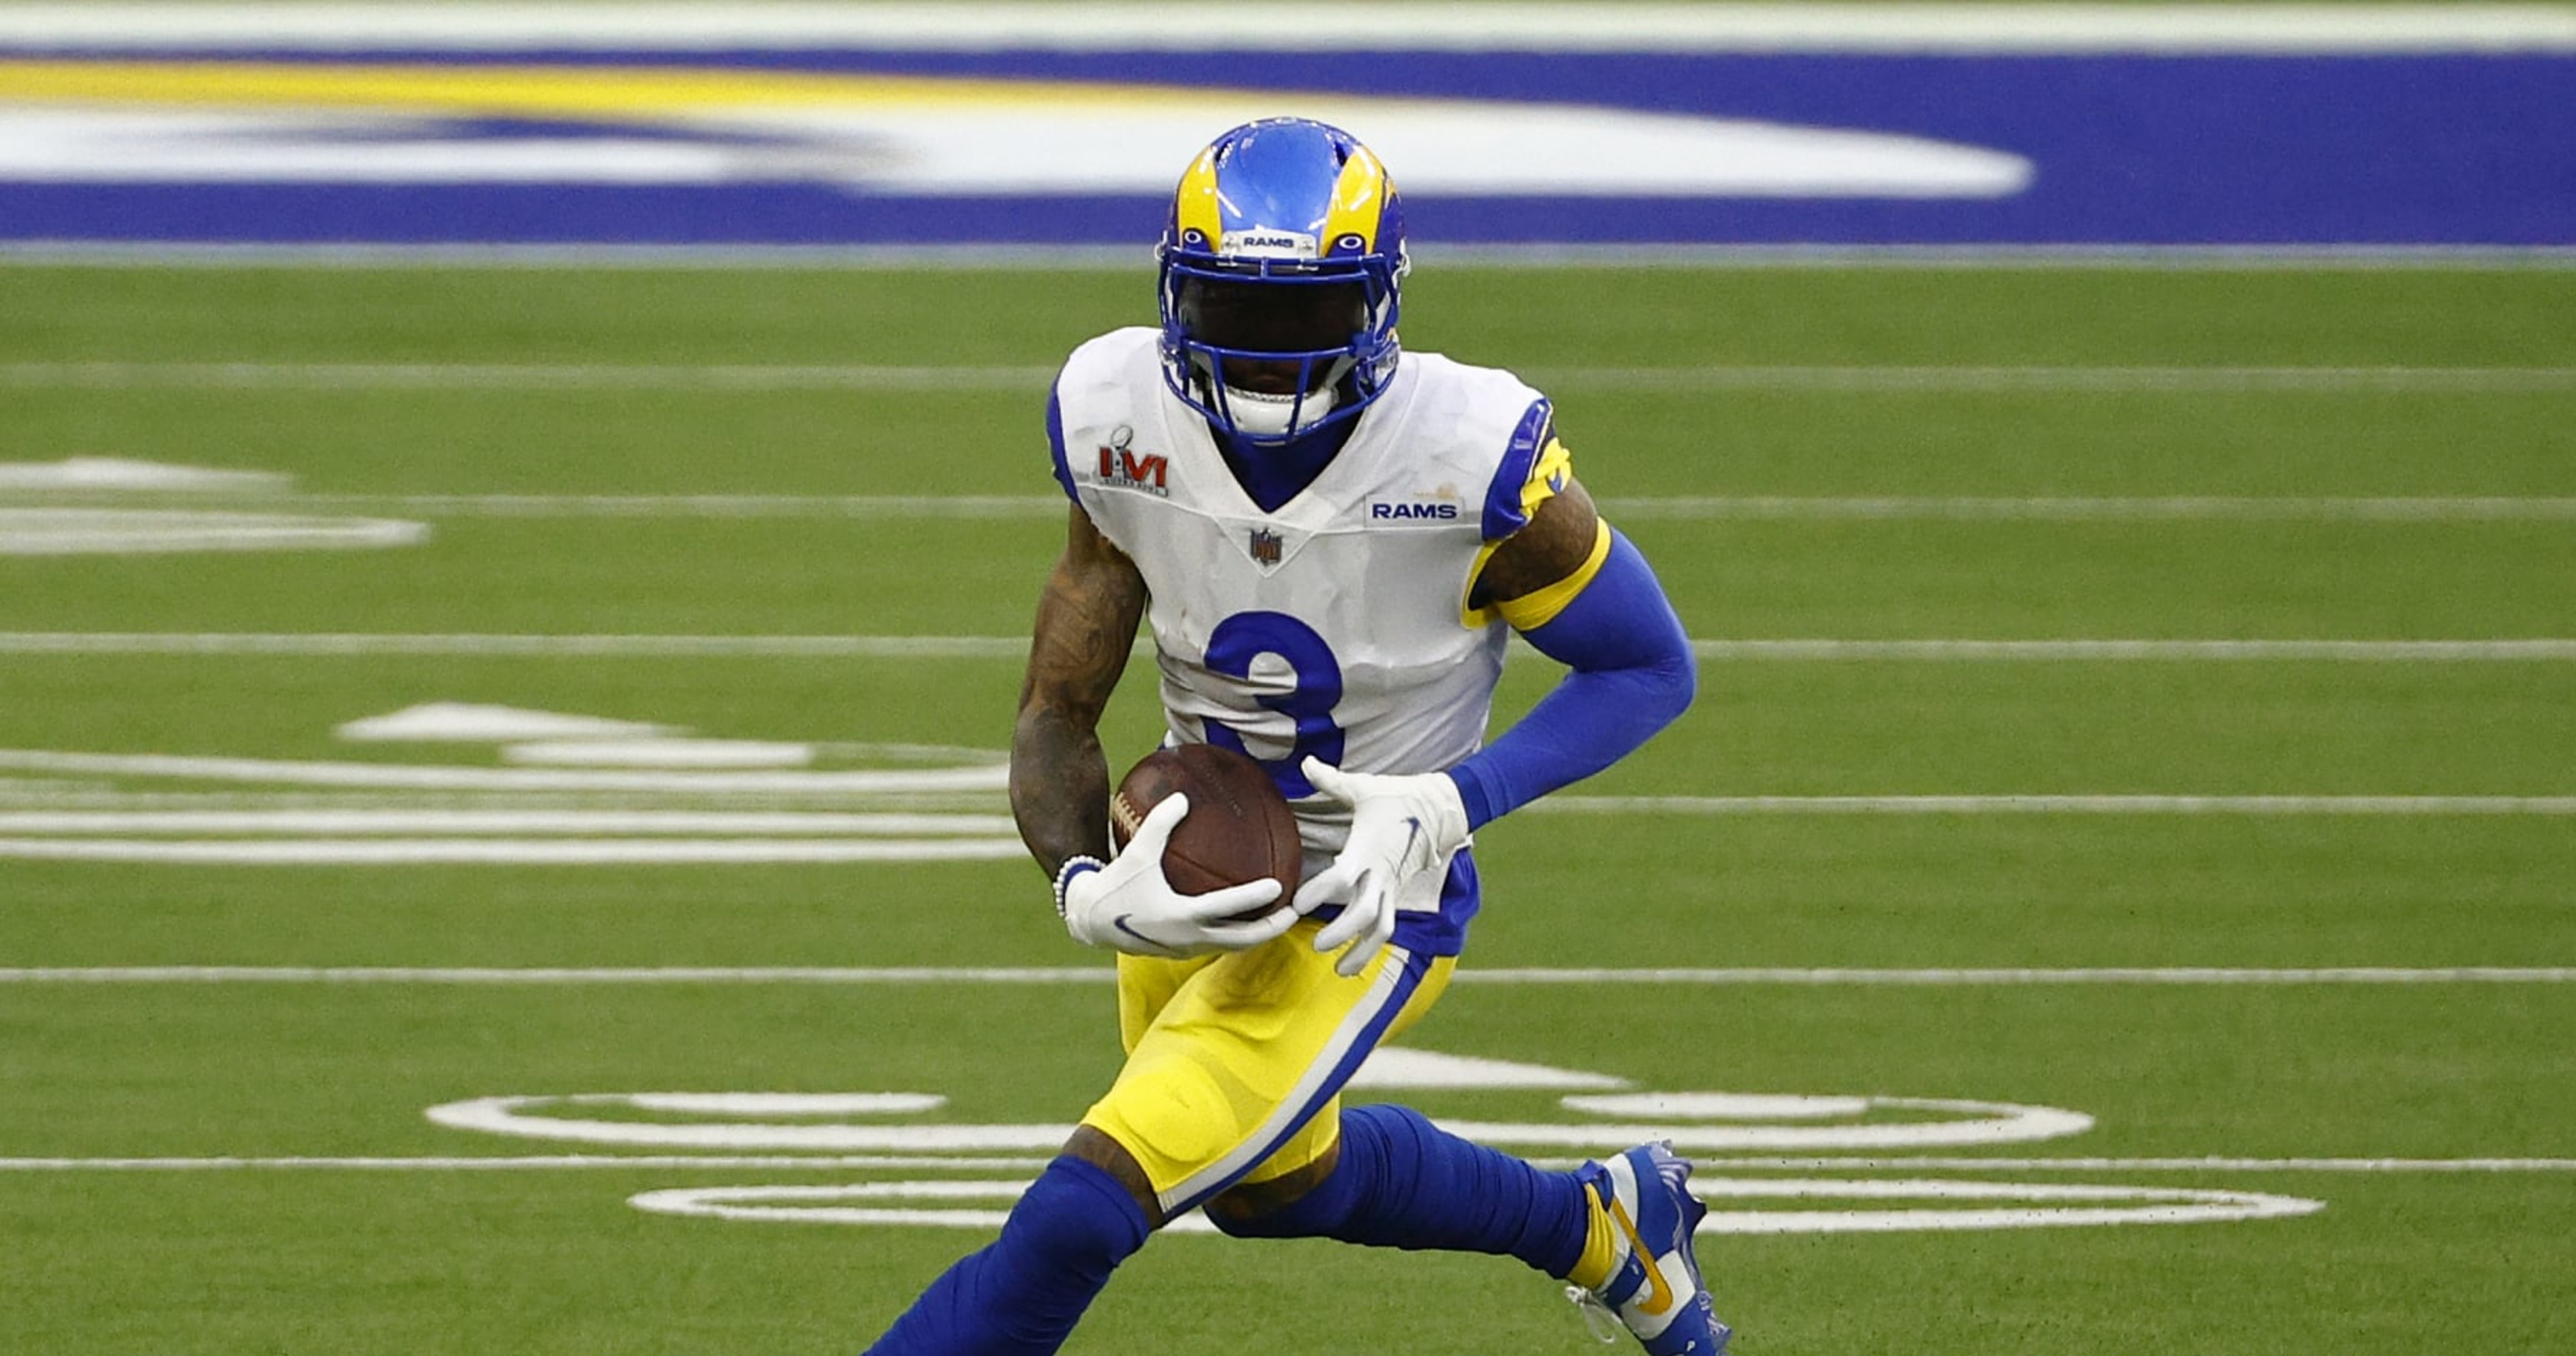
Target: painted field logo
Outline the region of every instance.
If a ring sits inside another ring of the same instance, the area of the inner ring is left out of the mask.
[[[1772,1234],[2173,1224],[2290,1217],[2324,1208],[2316,1199],[2206,1188],[2024,1183],[1943,1176],[1841,1179],[1773,1176],[1782,1167],[1821,1168],[1843,1156],[2035,1144],[2085,1133],[2095,1121],[2081,1111],[2001,1102],[1907,1097],[1642,1091],[1609,1074],[1392,1047],[1374,1051],[1347,1086],[1354,1090],[1405,1089],[1423,1097],[1474,1089],[1494,1108],[1516,1093],[1554,1103],[1526,1120],[1477,1120],[1441,1115],[1437,1123],[1470,1139],[1533,1155],[1601,1155],[1647,1138],[1664,1139],[1702,1163],[1695,1185],[1713,1208],[1699,1232]],[[1036,1166],[1073,1130],[1067,1123],[1006,1124],[945,1121],[946,1095],[919,1091],[837,1093],[657,1092],[483,1097],[430,1107],[426,1118],[451,1129],[565,1144],[719,1155],[799,1155],[815,1169],[907,1175],[833,1185],[694,1187],[643,1191],[629,1201],[646,1212],[733,1220],[990,1229],[999,1225]],[[1172,1223],[1175,1233],[1212,1233],[1214,1227],[1195,1213]],[[1852,1156],[1853,1169],[1891,1166],[1890,1160]],[[1797,1159],[1712,1156],[1799,1154]]]
[[[9,773],[129,782],[132,789],[64,795],[42,781],[0,800],[0,858],[275,866],[557,865],[618,867],[779,862],[829,863],[1005,860],[1026,855],[1001,801],[1007,758],[997,751],[919,744],[836,744],[702,737],[680,727],[596,716],[436,701],[343,724],[333,732],[345,743],[488,746],[474,761],[446,763],[349,758],[300,761],[0,748],[0,781]],[[173,808],[171,802],[207,799],[195,788],[246,784],[266,789],[228,793],[220,806]]]

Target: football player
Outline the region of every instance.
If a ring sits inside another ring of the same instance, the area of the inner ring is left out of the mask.
[[[871,1350],[913,1356],[1055,1352],[1115,1267],[1165,1222],[1198,1207],[1226,1234],[1505,1254],[1568,1284],[1578,1303],[1616,1318],[1653,1353],[1719,1356],[1729,1338],[1700,1279],[1691,1236],[1705,1209],[1686,1186],[1691,1166],[1658,1143],[1559,1173],[1456,1137],[1399,1105],[1340,1106],[1337,1092],[1377,1044],[1420,1017],[1446,986],[1479,897],[1471,830],[1623,757],[1682,712],[1696,684],[1689,642],[1646,561],[1599,517],[1554,429],[1550,402],[1509,374],[1400,349],[1396,330],[1406,258],[1400,204],[1383,165],[1348,133],[1309,120],[1274,118],[1225,132],[1183,174],[1159,249],[1160,327],[1114,330],[1072,353],[1046,407],[1056,478],[1072,501],[1067,545],[1042,595],[1011,753],[1012,807],[1074,938],[1117,951],[1123,1070],[1011,1213],[998,1240],[944,1273]],[[1305,881],[1287,900],[1274,880],[1185,896],[1166,883],[1160,855],[1187,797],[1165,798],[1114,858],[1106,838],[1110,778],[1096,729],[1142,620],[1151,625],[1169,741],[1217,743],[1260,759],[1298,811]],[[1512,633],[1571,670],[1534,709],[1488,745],[1482,735]]]

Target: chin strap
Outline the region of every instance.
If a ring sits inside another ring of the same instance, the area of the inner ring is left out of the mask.
[[[1338,390],[1326,386],[1301,397],[1254,392],[1228,385],[1223,392],[1223,407],[1238,432],[1260,437],[1291,436],[1311,428],[1330,414],[1339,404]]]

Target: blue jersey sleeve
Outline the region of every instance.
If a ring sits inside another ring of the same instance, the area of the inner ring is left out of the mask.
[[[1066,495],[1078,504],[1079,499],[1069,466],[1059,398],[1055,389],[1051,385],[1044,415],[1046,430],[1050,446],[1053,474]]]
[[[1608,555],[1590,581],[1549,620],[1521,633],[1536,649],[1571,668],[1560,684],[1496,740],[1451,769],[1473,828],[1613,764],[1676,719],[1696,695],[1696,661],[1679,619],[1642,554],[1622,535],[1612,530]]]

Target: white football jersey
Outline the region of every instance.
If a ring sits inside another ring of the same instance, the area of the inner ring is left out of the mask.
[[[1305,489],[1274,512],[1262,511],[1230,471],[1205,421],[1165,388],[1154,328],[1117,329],[1076,349],[1056,384],[1060,478],[1101,532],[1136,564],[1151,594],[1149,614],[1170,738],[1234,746],[1265,763],[1298,808],[1309,874],[1324,869],[1347,835],[1347,811],[1315,794],[1296,768],[1307,754],[1360,773],[1428,773],[1452,767],[1481,746],[1510,631],[1499,618],[1468,609],[1469,585],[1493,542],[1511,534],[1561,479],[1564,462],[1543,397],[1508,373],[1408,351],[1386,393],[1360,414],[1342,450]],[[1440,879],[1426,873],[1403,908],[1437,911]]]

